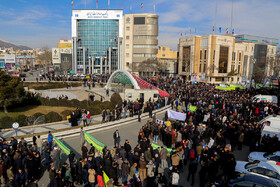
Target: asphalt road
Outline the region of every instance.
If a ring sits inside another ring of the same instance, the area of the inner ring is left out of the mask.
[[[109,150],[110,149],[114,146],[113,139],[113,134],[116,129],[118,129],[120,133],[121,141],[122,146],[127,138],[130,142],[132,147],[132,150],[137,144],[138,133],[141,127],[146,123],[148,119],[146,119],[141,121],[140,123],[136,121],[135,122],[131,122],[126,125],[121,126],[109,129],[91,133],[90,134],[95,138],[104,144],[108,146]],[[79,135],[74,137],[68,138],[66,138],[62,140],[65,144],[71,150],[73,150],[76,155],[76,159],[81,157],[81,152],[80,139]],[[246,161],[249,153],[249,148],[245,146],[244,145],[242,151],[237,151],[239,150],[234,151],[234,153],[236,160],[241,160]],[[191,186],[191,183],[187,181],[188,171],[187,166],[185,169],[184,167],[184,172],[180,174],[180,185],[185,186]],[[49,183],[48,172],[45,172],[44,175],[39,182],[39,186],[45,185],[45,186]],[[196,174],[195,177],[195,185],[193,186],[199,186],[199,181],[198,174]],[[164,114],[160,114],[156,117],[161,120],[164,116]],[[158,145],[162,145],[162,144],[159,139],[158,144]],[[61,157],[65,160],[65,156]],[[199,166],[197,171],[199,171],[200,167]]]

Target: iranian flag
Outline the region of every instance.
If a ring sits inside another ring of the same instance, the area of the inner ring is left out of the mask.
[[[141,3],[141,8],[143,8],[143,3]]]
[[[226,28],[226,34],[228,34],[228,28]]]
[[[73,0],[71,0],[71,4],[73,7]]]

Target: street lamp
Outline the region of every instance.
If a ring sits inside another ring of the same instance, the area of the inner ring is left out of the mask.
[[[250,82],[250,88],[249,86],[250,90],[252,86],[252,78],[253,74],[254,66],[256,62],[256,60],[253,56],[251,59],[251,63],[250,66],[251,64],[251,69]]]

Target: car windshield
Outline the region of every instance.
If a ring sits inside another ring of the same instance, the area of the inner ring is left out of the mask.
[[[270,153],[272,152],[268,153],[264,153],[263,157],[264,156],[266,159],[268,157],[276,154],[276,152]]]
[[[253,161],[255,162],[250,162],[245,165],[245,169],[247,169],[253,167],[253,166],[257,166],[260,161]]]

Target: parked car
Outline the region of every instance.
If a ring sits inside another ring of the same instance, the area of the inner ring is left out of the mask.
[[[228,184],[229,187],[259,187],[263,186],[268,187],[280,187],[276,183],[269,180],[263,177],[255,175],[247,174],[242,176],[241,176],[236,179],[230,181]]]
[[[248,157],[248,161],[251,162],[253,162],[257,160],[258,161],[266,161],[271,160],[276,162],[280,162],[280,151],[278,151],[276,152],[269,153],[263,152],[251,152]]]
[[[261,162],[259,161],[252,162],[238,161],[237,162],[235,169],[236,172],[247,174],[250,174],[263,177],[269,180],[278,184],[279,186],[280,182],[280,166],[276,164],[278,163],[274,161]]]

